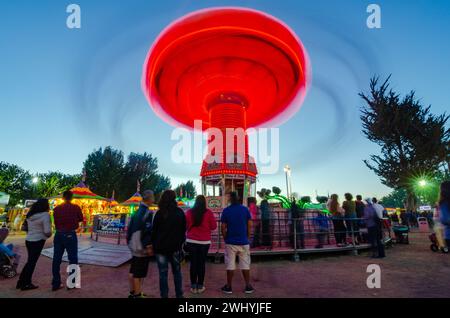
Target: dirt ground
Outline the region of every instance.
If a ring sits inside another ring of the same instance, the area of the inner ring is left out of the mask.
[[[236,275],[233,289],[234,293],[230,296],[224,295],[219,291],[225,280],[224,264],[207,263],[206,286],[208,290],[201,296],[189,294],[189,268],[187,263],[183,267],[183,281],[186,297],[248,297],[264,298],[287,297],[360,297],[376,298],[381,297],[403,297],[407,298],[422,297],[450,297],[450,254],[434,253],[430,251],[427,234],[410,233],[410,245],[397,245],[387,250],[387,256],[384,260],[370,259],[365,252],[357,256],[349,255],[321,255],[308,258],[296,263],[288,259],[275,258],[254,261],[252,265],[252,281],[256,292],[249,296],[243,294],[243,283],[240,275]],[[51,259],[41,256],[34,275],[34,283],[41,287],[36,290],[23,292],[15,290],[16,278],[10,279],[0,278],[0,297],[71,297],[82,298],[97,297],[120,298],[126,297],[128,292],[127,280],[129,264],[116,268],[82,265],[81,289],[51,292]],[[148,278],[145,282],[145,293],[154,298],[159,297],[157,270],[156,263],[151,262]],[[379,264],[381,268],[381,289],[370,289],[365,285],[368,275],[366,271],[368,264]],[[10,236],[9,241],[20,246],[23,254],[24,252],[24,236]],[[172,279],[169,280],[170,294],[174,294]],[[53,244],[50,239],[45,247],[49,247]],[[22,266],[26,259],[21,259]]]

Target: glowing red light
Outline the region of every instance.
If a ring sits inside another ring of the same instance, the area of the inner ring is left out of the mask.
[[[195,12],[179,19],[164,30],[155,42],[148,55],[143,71],[143,87],[153,109],[158,115],[171,124],[193,127],[193,120],[203,120],[205,130],[210,124],[209,104],[222,94],[230,92],[242,96],[246,114],[246,127],[255,127],[264,124],[273,124],[276,119],[286,119],[298,110],[304,97],[309,76],[308,61],[306,52],[297,36],[282,22],[264,13],[244,8],[215,8]]]
[[[288,118],[298,110],[304,98],[309,77],[308,61],[306,52],[297,36],[282,22],[264,13],[244,8],[215,8],[195,12],[176,21],[163,31],[153,45],[144,64],[143,79],[143,88],[153,110],[166,121],[177,126],[194,127],[194,120],[202,120],[202,130],[213,127],[223,130],[227,128],[246,128],[277,123]],[[257,172],[255,164],[248,159],[248,141],[246,136],[244,153],[238,155],[245,159],[243,164],[236,169],[224,162],[219,170],[214,166],[204,162],[202,168],[202,176],[220,173],[256,176]],[[226,141],[223,137],[223,148],[216,153],[224,158],[232,150],[226,148]]]

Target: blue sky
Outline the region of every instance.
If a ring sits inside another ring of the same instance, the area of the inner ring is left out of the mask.
[[[449,109],[450,65],[450,1],[362,1],[358,0],[336,1],[284,1],[280,0],[250,1],[149,1],[131,0],[126,2],[118,0],[28,1],[0,1],[0,91],[1,133],[0,160],[17,164],[33,172],[56,170],[68,173],[79,173],[86,155],[97,147],[110,145],[126,152],[150,152],[159,158],[161,172],[170,176],[174,185],[191,178],[198,182],[199,164],[177,165],[170,161],[170,152],[174,142],[169,139],[173,129],[156,116],[149,107],[140,87],[142,65],[151,44],[160,31],[173,20],[193,10],[214,6],[244,6],[264,11],[286,22],[300,37],[310,56],[313,73],[312,85],[301,110],[280,128],[280,164],[291,164],[293,191],[306,195],[349,192],[380,196],[390,192],[361,161],[379,149],[366,140],[361,132],[358,109],[362,105],[357,93],[367,89],[370,77],[377,74],[383,77],[392,73],[392,86],[402,94],[414,89],[425,104],[431,104],[433,113],[441,113]],[[81,5],[82,29],[72,31],[66,27],[66,5],[73,3]],[[380,4],[382,11],[382,29],[368,29],[366,7],[371,3]],[[278,174],[260,177],[258,187],[285,186],[284,176],[281,168]]]

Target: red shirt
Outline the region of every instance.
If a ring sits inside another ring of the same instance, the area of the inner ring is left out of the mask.
[[[69,203],[65,203],[54,208],[54,212],[53,214],[56,231],[67,232],[74,231],[78,229],[79,223],[83,221],[83,216],[82,211],[80,207],[74,204]]]
[[[217,222],[213,213],[211,210],[207,209],[203,217],[201,224],[198,226],[193,227],[193,222],[194,222],[192,210],[188,210],[186,214],[187,238],[187,240],[203,242],[207,242],[211,240],[211,232],[217,228]]]

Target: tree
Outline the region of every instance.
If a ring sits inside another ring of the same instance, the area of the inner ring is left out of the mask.
[[[441,166],[448,161],[448,155],[450,131],[445,127],[449,117],[445,114],[437,116],[431,114],[429,106],[425,107],[417,100],[413,91],[403,97],[389,88],[390,75],[380,86],[378,78],[372,78],[370,84],[370,94],[359,93],[360,97],[365,101],[365,105],[361,108],[361,117],[363,128],[363,132],[368,139],[381,147],[381,155],[370,155],[371,161],[364,160],[365,164],[380,177],[382,183],[394,189],[405,189],[407,193],[407,209],[415,210],[414,180],[420,175],[435,175]]]
[[[398,189],[393,191],[388,195],[380,199],[383,205],[384,206],[390,208],[404,208],[406,202],[407,196],[407,191],[404,189]]]
[[[101,147],[90,154],[83,165],[86,176],[86,182],[94,193],[106,197],[111,196],[114,190],[120,189],[121,183],[124,173],[124,159],[122,151],[116,150],[111,147],[107,147],[103,149]]]
[[[270,195],[272,191],[269,189],[262,188],[260,191],[257,191],[258,196],[262,199],[266,199],[266,197]]]
[[[171,188],[171,182],[169,177],[162,175],[158,175],[158,178],[156,186],[153,188],[155,193],[162,193],[162,192]]]
[[[193,199],[195,198],[197,194],[195,186],[193,181],[190,180],[185,183],[183,183],[177,186],[174,191],[176,192],[177,196],[184,197],[189,199]]]
[[[151,154],[145,153],[141,154],[137,153],[131,153],[128,157],[125,167],[124,177],[122,183],[121,190],[118,197],[125,199],[136,192],[136,185],[139,181],[142,190],[151,189],[157,194],[171,187],[170,179],[168,177],[158,174],[158,165],[157,158],[154,158]]]
[[[282,191],[281,190],[279,187],[273,186],[272,188],[272,192],[276,195],[280,195]]]
[[[306,203],[311,203],[312,201],[311,202],[311,197],[309,196],[302,196],[300,199],[301,202]]]
[[[4,162],[0,162],[0,191],[6,193],[10,195],[10,200],[9,205],[13,206],[32,196],[32,175],[27,171],[21,168],[16,165],[10,164]]]
[[[81,174],[72,175],[64,174],[60,172],[49,172],[47,173],[42,173],[37,175],[38,179],[36,186],[37,197],[43,197],[47,198],[50,197],[55,196],[63,192],[72,188],[77,185],[81,179]]]
[[[326,196],[317,196],[316,199],[317,202],[323,204],[327,203],[329,198]]]

